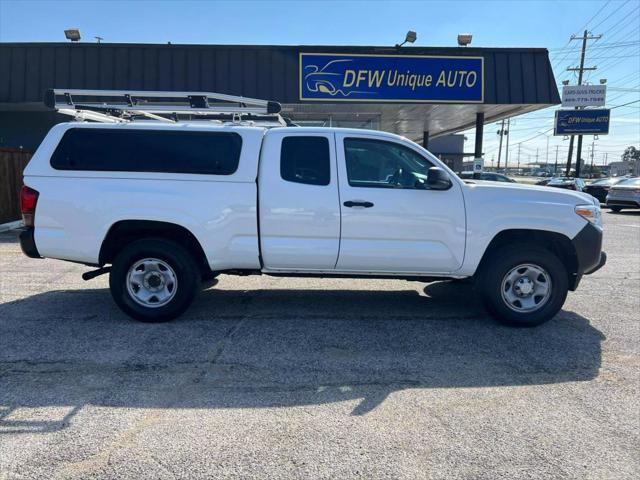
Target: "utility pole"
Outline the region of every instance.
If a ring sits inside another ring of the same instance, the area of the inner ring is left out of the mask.
[[[508,170],[509,147],[509,138],[510,122],[510,118],[508,118],[507,121],[507,129],[505,133],[503,133],[507,136],[506,142],[505,163],[505,173],[507,168]]]
[[[584,63],[587,44],[587,40],[596,39],[600,39],[603,35],[594,36],[588,34],[590,33],[585,29],[582,37],[571,36],[570,41],[575,40],[582,40],[582,44],[580,66],[577,68],[568,68],[567,71],[578,71],[578,85],[582,85],[583,73],[585,71],[592,70],[596,70],[597,67],[584,67]],[[578,140],[576,167],[575,178],[579,177],[580,173],[580,159],[582,147],[582,135],[578,135]],[[566,176],[569,176],[573,149],[574,136],[571,135],[570,140],[568,157],[566,171]],[[580,109],[582,107],[576,107],[576,109]]]
[[[536,147],[536,163],[539,167],[540,166],[539,161],[539,149],[540,148]]]
[[[501,123],[501,127],[498,133],[500,135],[499,146],[498,158],[497,165],[497,170],[501,169],[500,168],[501,151],[502,145],[503,136],[504,128],[504,118]]]
[[[519,142],[518,146],[517,161],[517,168],[519,171],[520,167],[520,153],[521,145]]]
[[[592,140],[591,151],[591,175],[593,179],[594,167],[594,155],[595,141],[595,137],[593,141]]]
[[[557,144],[556,149],[556,151],[554,169],[554,176],[558,175],[557,174],[558,162],[558,153],[559,147]]]
[[[548,135],[544,135],[546,136],[546,165],[548,169],[549,157],[549,137]]]

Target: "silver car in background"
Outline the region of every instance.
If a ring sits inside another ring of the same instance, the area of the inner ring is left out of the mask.
[[[617,212],[621,211],[623,208],[627,209],[631,208],[636,209],[640,208],[640,177],[636,178],[629,178],[618,183],[611,187],[606,197],[606,206],[611,208],[612,211]]]

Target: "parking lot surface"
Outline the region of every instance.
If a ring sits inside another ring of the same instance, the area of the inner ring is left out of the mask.
[[[640,217],[637,213],[605,214],[605,246],[609,263],[594,275],[585,277],[578,291],[570,294],[563,310],[550,323],[534,329],[512,329],[499,325],[486,314],[469,285],[453,282],[423,283],[392,280],[332,280],[221,276],[216,286],[202,292],[188,313],[173,323],[155,325],[135,323],[120,312],[110,298],[106,275],[85,283],[79,276],[87,267],[59,261],[28,259],[21,254],[13,233],[0,234],[0,478],[213,478],[236,477],[285,478],[542,478],[611,479],[636,478],[640,469],[640,312]]]

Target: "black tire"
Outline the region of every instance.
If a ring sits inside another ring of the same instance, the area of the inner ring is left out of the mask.
[[[612,206],[611,209],[612,212],[617,213],[621,212],[622,208],[623,207],[616,206]]]
[[[200,286],[200,273],[192,255],[182,246],[174,242],[159,238],[148,238],[135,241],[126,246],[117,256],[114,260],[109,280],[112,297],[118,306],[128,315],[137,320],[144,322],[163,322],[171,320],[181,315],[191,304]],[[127,287],[127,278],[130,268],[139,261],[148,258],[158,259],[170,266],[177,279],[175,290],[171,299],[165,304],[161,306],[147,307],[138,303],[132,296]]]
[[[535,246],[524,245],[516,247],[506,247],[495,252],[483,262],[482,272],[479,279],[481,283],[480,290],[487,310],[500,322],[510,326],[521,327],[531,327],[539,325],[551,319],[563,307],[568,291],[568,274],[564,265],[555,255],[547,250]],[[503,281],[508,273],[517,267],[524,264],[528,264],[540,267],[549,275],[551,285],[549,297],[537,310],[527,312],[515,311],[503,297],[502,291]]]

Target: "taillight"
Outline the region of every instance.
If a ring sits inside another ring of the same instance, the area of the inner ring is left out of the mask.
[[[25,226],[32,227],[34,226],[34,219],[37,201],[38,200],[39,192],[24,185],[21,190],[20,201],[22,215]]]

